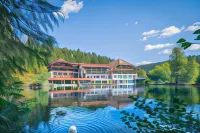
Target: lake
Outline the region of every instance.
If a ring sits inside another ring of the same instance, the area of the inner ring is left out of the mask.
[[[191,108],[195,112],[200,113],[200,87],[188,86],[181,86],[177,87],[173,86],[143,86],[132,89],[99,89],[95,88],[89,89],[80,89],[80,92],[74,91],[49,91],[49,87],[45,87],[39,90],[32,90],[28,88],[24,88],[23,93],[27,99],[33,99],[31,104],[31,113],[26,116],[27,122],[26,126],[24,129],[25,132],[42,133],[52,132],[53,133],[67,133],[70,126],[74,125],[77,127],[78,133],[131,133],[135,131],[126,125],[121,119],[122,115],[120,112],[124,110],[130,112],[136,112],[134,106],[134,100],[127,97],[130,95],[138,96],[142,98],[153,99],[161,99],[169,105],[173,102],[173,97],[177,97],[186,103],[187,108]],[[58,114],[59,111],[62,114]]]

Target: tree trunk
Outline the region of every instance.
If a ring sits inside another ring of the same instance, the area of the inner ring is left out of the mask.
[[[178,84],[178,76],[176,76],[175,81],[176,79],[175,83]]]

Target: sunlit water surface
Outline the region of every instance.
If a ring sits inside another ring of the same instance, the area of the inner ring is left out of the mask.
[[[76,92],[59,91],[53,92],[49,92],[47,87],[43,89],[39,90],[31,90],[28,88],[24,88],[24,95],[29,99],[33,98],[37,98],[37,102],[34,102],[32,106],[32,112],[29,117],[26,127],[24,129],[25,132],[42,133],[67,133],[70,126],[74,125],[77,127],[78,133],[131,133],[134,131],[132,129],[127,127],[122,121],[120,111],[125,110],[128,112],[132,112],[140,114],[142,112],[137,112],[137,110],[134,110],[133,101],[127,97],[130,95],[137,95],[144,98],[145,97],[151,99],[162,99],[166,102],[170,103],[173,96],[177,96],[186,102],[188,109],[192,109],[196,112],[200,112],[200,87],[184,86],[185,87],[154,86],[150,87],[141,87],[133,89],[125,89],[123,90],[119,89],[115,90],[97,89],[91,89],[88,91],[78,93]],[[58,115],[55,113],[59,111],[66,112],[66,114],[62,115]]]

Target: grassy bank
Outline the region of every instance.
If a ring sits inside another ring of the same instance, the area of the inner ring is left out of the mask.
[[[40,84],[46,85],[48,84],[48,80],[47,80],[50,76],[49,72],[42,72],[37,74],[31,73],[25,73],[22,75],[16,75],[16,77],[18,77],[20,81],[22,81],[24,83],[23,86],[29,86],[29,84],[38,83],[42,83]]]

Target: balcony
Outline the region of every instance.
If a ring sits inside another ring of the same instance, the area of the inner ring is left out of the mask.
[[[74,78],[74,75],[54,75],[51,77],[56,78]]]

